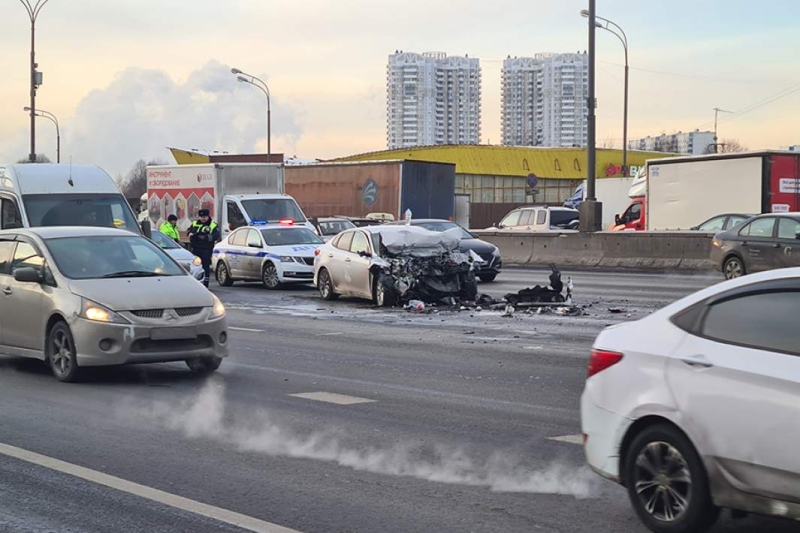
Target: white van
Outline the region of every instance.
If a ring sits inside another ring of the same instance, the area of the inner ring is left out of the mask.
[[[114,227],[142,234],[149,234],[149,224],[140,227],[132,210],[115,182],[105,171],[93,165],[47,164],[0,165],[0,229],[10,229],[24,227],[61,226],[89,226]]]

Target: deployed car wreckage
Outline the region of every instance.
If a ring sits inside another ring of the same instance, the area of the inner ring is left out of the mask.
[[[474,252],[466,253],[459,251],[462,230],[458,227],[441,233],[410,225],[396,226],[384,225],[357,228],[343,232],[319,249],[314,262],[315,283],[324,299],[333,300],[342,295],[373,299],[378,306],[402,305],[416,299],[426,303],[453,305],[463,302],[474,302],[478,295],[476,272],[484,261]]]
[[[375,263],[382,267],[378,275],[378,292],[383,292],[383,297],[377,303],[384,306],[416,300],[428,303],[445,303],[451,305],[462,302],[474,302],[478,295],[476,272],[484,261],[472,251],[466,253],[459,251],[462,229],[456,228],[442,232],[435,232],[412,226],[401,226],[380,232],[381,259]]]

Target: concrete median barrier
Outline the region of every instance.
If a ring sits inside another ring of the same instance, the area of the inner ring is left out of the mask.
[[[621,232],[577,233],[505,233],[494,230],[483,230],[474,232],[481,238],[498,246],[505,265],[546,265],[550,263],[567,266],[669,270],[673,269],[690,270],[701,270],[714,268],[709,259],[712,235],[698,232]]]

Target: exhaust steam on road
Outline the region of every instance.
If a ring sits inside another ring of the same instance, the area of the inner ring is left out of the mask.
[[[443,445],[421,445],[413,443],[399,443],[386,449],[369,446],[359,450],[341,443],[341,439],[331,431],[302,436],[290,428],[273,423],[262,412],[260,417],[251,417],[261,423],[237,424],[225,424],[224,386],[211,380],[196,397],[178,406],[172,403],[158,402],[147,406],[125,407],[120,412],[121,416],[159,425],[181,433],[190,438],[207,438],[231,445],[242,452],[253,452],[278,457],[290,457],[332,462],[355,470],[387,475],[409,477],[443,483],[486,487],[495,492],[516,492],[570,495],[580,499],[592,497],[599,492],[599,483],[587,468],[555,463],[546,468],[534,470],[523,466],[513,455],[498,451],[481,460],[471,457],[464,450]]]

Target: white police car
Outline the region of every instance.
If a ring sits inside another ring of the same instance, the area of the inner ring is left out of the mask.
[[[223,286],[230,286],[236,281],[261,281],[267,289],[277,289],[282,283],[299,282],[311,282],[313,278],[315,251],[323,242],[315,233],[303,226],[294,226],[290,221],[282,222],[278,225],[242,227],[234,231],[215,246],[212,258],[212,266],[219,284]]]

